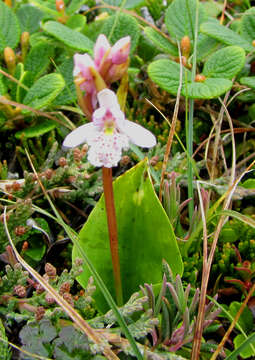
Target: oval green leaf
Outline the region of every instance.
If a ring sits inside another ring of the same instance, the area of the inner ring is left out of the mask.
[[[203,73],[206,77],[217,78],[221,78],[232,79],[243,67],[245,63],[245,52],[242,47],[236,46],[229,46],[215,52],[214,54],[209,57],[204,66]]]
[[[171,37],[175,39],[181,40],[186,34],[192,41],[194,40],[195,26],[196,9],[198,2],[195,0],[174,0],[170,5],[166,11],[165,22],[167,28]],[[203,7],[199,3],[199,10],[198,8],[199,13],[198,18],[198,29],[200,24],[205,21],[206,17],[205,11]]]
[[[162,277],[161,271],[163,258],[168,262],[174,274],[182,274],[183,270],[183,264],[175,236],[168,218],[160,202],[159,201],[147,172],[147,161],[144,160],[121,176],[114,183],[114,189],[116,213],[117,219],[120,263],[124,297],[126,302],[132,293],[139,290],[139,285],[146,283],[157,283],[161,281]],[[112,267],[104,199],[103,194],[98,203],[91,213],[81,232],[79,237],[81,246],[91,260],[100,275],[111,293],[115,293],[113,284]],[[102,310],[106,310],[106,302],[98,289],[96,295],[97,306]],[[88,279],[91,275],[87,268],[84,266],[84,272],[78,279],[81,284],[85,287]],[[80,255],[74,246],[73,259]]]
[[[51,103],[62,90],[65,86],[65,82],[62,76],[59,74],[52,73],[54,74],[45,75],[34,83],[34,84],[29,90],[24,99],[24,104],[29,106],[35,109],[40,109],[45,107],[51,104]]]
[[[20,37],[20,28],[18,20],[16,16],[12,10],[2,1],[0,3],[0,52],[2,52],[6,46],[10,47],[14,49],[18,44]]]
[[[78,51],[92,53],[93,48],[94,44],[89,38],[82,34],[58,22],[54,21],[49,21],[42,25],[44,26],[43,27],[44,31],[58,40],[63,43],[68,47]]]
[[[252,7],[243,14],[241,21],[241,34],[243,38],[244,38],[252,44],[252,41],[255,40],[255,7]]]
[[[178,56],[178,51],[177,46],[172,43],[168,39],[152,28],[150,27],[145,27],[144,30],[145,33],[148,38],[161,50],[174,56]]]

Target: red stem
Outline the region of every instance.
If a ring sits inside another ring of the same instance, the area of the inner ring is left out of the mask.
[[[107,217],[109,238],[113,269],[114,280],[116,295],[117,303],[120,307],[123,303],[122,286],[121,282],[120,269],[120,265],[118,247],[118,240],[117,227],[116,214],[115,210],[113,189],[112,182],[112,168],[102,167],[103,175],[103,184],[105,200],[106,211]]]

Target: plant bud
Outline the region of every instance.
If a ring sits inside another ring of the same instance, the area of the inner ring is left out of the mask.
[[[180,47],[181,47],[181,51],[182,55],[186,57],[187,58],[188,58],[190,54],[191,46],[190,40],[188,36],[184,36],[181,40]]]
[[[21,58],[22,62],[24,62],[27,52],[28,52],[29,44],[30,35],[29,32],[23,32],[21,35],[21,41],[20,39],[21,49]]]
[[[4,50],[4,58],[7,68],[10,73],[10,74],[14,74],[16,66],[16,56],[14,52],[10,47],[6,47]]]
[[[35,287],[37,295],[38,294],[40,294],[44,292],[45,290],[41,284],[40,283],[36,283]]]
[[[51,179],[53,174],[53,170],[51,169],[47,169],[44,173],[46,178],[49,180]]]
[[[63,0],[56,0],[56,10],[59,12],[64,12],[65,10],[65,4]]]
[[[195,82],[203,82],[207,79],[206,78],[205,76],[201,74],[197,74],[195,77]]]

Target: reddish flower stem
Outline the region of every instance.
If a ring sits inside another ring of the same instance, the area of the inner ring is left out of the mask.
[[[121,279],[120,270],[120,265],[118,247],[118,238],[117,227],[116,214],[115,210],[113,189],[112,182],[112,168],[102,167],[103,175],[103,184],[105,200],[106,211],[107,217],[108,229],[110,244],[111,256],[112,260],[114,281],[115,286],[116,296],[118,306],[121,306],[123,303],[123,299]]]

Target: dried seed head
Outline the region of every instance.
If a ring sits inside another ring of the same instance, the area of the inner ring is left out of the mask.
[[[50,263],[46,263],[45,266],[45,273],[50,277],[48,278],[53,278],[55,277],[57,272],[56,273],[56,268],[51,264]]]
[[[50,305],[54,303],[55,303],[55,299],[50,295],[52,294],[47,293],[45,296],[45,301]]]
[[[45,177],[49,180],[51,179],[53,174],[53,170],[51,169],[47,169],[44,173]]]
[[[150,159],[150,163],[153,167],[154,166],[158,163],[159,159],[159,157],[157,156],[155,156]]]
[[[71,294],[66,292],[63,294],[63,298],[72,306],[74,306],[74,302]]]
[[[39,306],[39,308],[38,306],[35,313],[35,317],[36,321],[40,321],[44,316],[45,312],[45,310],[43,306]]]
[[[59,166],[63,167],[67,165],[67,161],[65,157],[60,157],[59,160]]]
[[[14,231],[16,236],[21,236],[25,234],[27,230],[28,229],[24,226],[17,226]]]
[[[123,155],[120,161],[120,165],[122,166],[125,166],[129,164],[131,161],[130,157],[128,155],[124,155],[124,157]]]
[[[61,286],[59,290],[59,294],[62,295],[65,293],[69,293],[70,291],[70,289],[71,287],[69,282],[64,282]]]
[[[21,184],[15,181],[12,185],[11,187],[13,191],[19,191],[21,188],[22,187]]]
[[[79,148],[75,148],[73,151],[73,155],[74,159],[76,162],[80,162],[82,158],[82,154],[80,149]]]
[[[45,290],[41,284],[40,283],[36,283],[35,287],[37,295],[38,294],[40,294],[44,292]]]
[[[4,223],[4,214],[1,214],[0,217],[0,222],[3,223]],[[7,214],[6,214],[6,221],[7,223],[9,219],[9,215]]]
[[[26,251],[29,247],[29,243],[26,241],[25,240],[22,246],[22,251]]]
[[[20,285],[16,285],[14,288],[14,290],[15,294],[22,298],[26,297],[26,288],[24,286]]]

